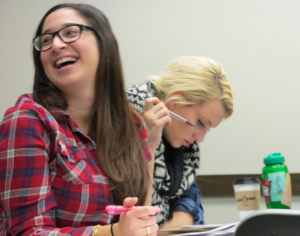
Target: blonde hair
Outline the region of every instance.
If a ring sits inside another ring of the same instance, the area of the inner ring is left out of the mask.
[[[191,105],[202,104],[210,100],[217,98],[221,99],[226,113],[225,118],[230,117],[233,112],[233,106],[231,86],[226,77],[225,71],[221,65],[212,59],[203,57],[189,56],[182,57],[175,60],[168,65],[165,71],[160,77],[154,76],[149,77],[148,80],[155,84],[158,91],[158,97],[163,100],[166,104],[172,100],[176,100],[176,103],[184,105]]]

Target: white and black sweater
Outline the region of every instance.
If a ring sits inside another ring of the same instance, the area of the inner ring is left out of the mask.
[[[171,201],[176,201],[176,198],[180,198],[184,191],[188,190],[195,179],[196,171],[199,167],[200,153],[197,141],[188,147],[174,148],[162,138],[161,142],[156,150],[155,157],[154,176],[152,198],[152,205],[160,207],[163,211],[156,215],[157,222],[161,227],[165,221],[172,218],[172,215],[170,207]],[[142,84],[135,85],[127,89],[127,96],[130,102],[136,110],[137,110],[143,114],[145,101],[148,98],[157,96],[157,90],[155,86],[152,82],[149,81]]]

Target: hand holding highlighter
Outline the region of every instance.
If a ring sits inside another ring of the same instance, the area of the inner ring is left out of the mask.
[[[145,206],[140,206],[126,207],[115,205],[107,205],[106,207],[106,211],[108,214],[117,215],[123,213],[124,213],[130,210],[140,208]],[[156,213],[162,212],[161,211],[161,209],[159,207],[155,207],[156,209]]]

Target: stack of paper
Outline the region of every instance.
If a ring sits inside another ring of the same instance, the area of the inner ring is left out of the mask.
[[[220,235],[227,236],[233,236],[234,232],[240,222],[234,222],[236,223],[224,224],[204,225],[190,225],[184,226],[180,228],[172,229],[160,230],[158,233],[159,236],[187,236],[191,235],[212,236],[216,236],[214,235],[222,236]]]

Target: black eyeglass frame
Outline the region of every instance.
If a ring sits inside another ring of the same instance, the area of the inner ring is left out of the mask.
[[[69,43],[73,42],[77,40],[81,37],[81,34],[82,30],[87,31],[91,31],[95,32],[94,28],[92,28],[92,27],[80,24],[71,24],[69,25],[68,25],[55,32],[51,33],[47,33],[41,34],[33,39],[33,43],[36,50],[40,52],[45,51],[46,51],[52,48],[53,40],[56,35],[65,43]],[[71,26],[78,26],[80,30],[78,38],[74,40],[66,42],[63,40],[59,33],[61,32],[59,31]],[[51,46],[45,50],[40,50],[36,44],[36,40],[44,35],[51,35],[52,37]]]

